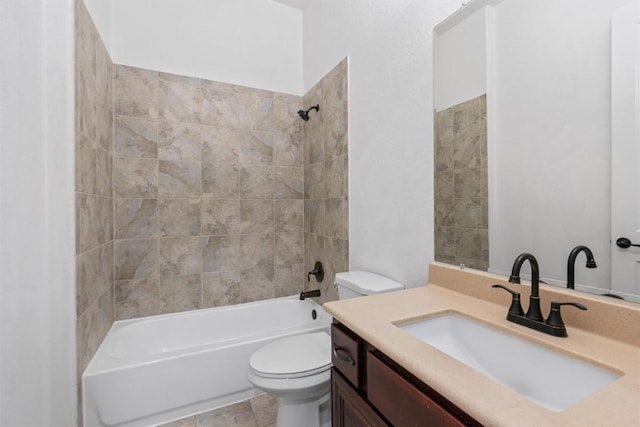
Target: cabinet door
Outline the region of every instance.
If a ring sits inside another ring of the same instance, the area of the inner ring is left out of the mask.
[[[370,406],[341,375],[335,368],[332,371],[332,427],[384,427],[389,426],[375,412]]]
[[[465,427],[464,423],[417,388],[389,366],[371,353],[367,353],[368,400],[394,425],[400,427]]]

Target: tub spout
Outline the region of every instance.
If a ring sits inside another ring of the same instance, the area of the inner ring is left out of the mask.
[[[305,300],[306,298],[313,297],[320,297],[321,295],[321,291],[318,289],[314,290],[304,292],[304,291],[300,293],[300,300]]]

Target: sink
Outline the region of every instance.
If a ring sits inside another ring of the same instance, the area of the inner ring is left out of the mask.
[[[403,330],[445,353],[479,372],[508,387],[550,411],[559,412],[564,410],[619,378],[620,374],[615,373],[498,330],[483,323],[456,313],[448,312],[432,318],[397,326]]]

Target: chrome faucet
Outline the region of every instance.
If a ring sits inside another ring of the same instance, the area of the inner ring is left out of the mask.
[[[595,262],[592,251],[588,247],[583,245],[579,245],[572,249],[569,255],[567,265],[567,282],[566,287],[570,289],[575,289],[575,264],[577,256],[580,252],[584,252],[587,258],[586,264],[586,268],[597,268],[596,262]]]
[[[572,302],[551,302],[551,307],[549,315],[545,322],[540,309],[539,284],[539,270],[537,261],[533,255],[528,253],[523,253],[518,256],[514,262],[509,282],[519,284],[520,282],[520,271],[524,262],[528,260],[531,266],[532,273],[530,303],[526,314],[525,315],[520,303],[520,293],[512,290],[505,286],[497,284],[491,287],[504,289],[512,294],[512,301],[507,316],[507,320],[557,337],[566,337],[567,333],[566,328],[561,318],[560,309],[562,305],[570,305],[586,311],[588,308],[581,304]]]

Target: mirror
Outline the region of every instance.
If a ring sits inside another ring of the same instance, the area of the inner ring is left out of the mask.
[[[618,78],[616,56],[625,49],[636,52],[637,36],[621,41],[616,35],[629,31],[622,26],[631,25],[631,34],[637,34],[633,18],[627,24],[615,17],[637,13],[639,0],[473,0],[435,28],[435,256],[437,261],[459,264],[508,276],[514,259],[522,252],[534,253],[539,263],[541,280],[550,284],[566,287],[569,252],[578,245],[587,245],[594,255],[598,268],[585,268],[586,255],[580,252],[575,263],[575,288],[600,294],[609,293],[640,302],[637,276],[612,283],[612,263],[621,251],[612,241],[612,225],[619,222],[612,204],[616,191],[612,183],[612,123],[616,124],[615,111],[621,109],[612,90]],[[635,79],[631,79],[630,98],[631,111],[637,111]],[[631,221],[636,226],[628,237],[634,241],[640,220],[637,209]],[[628,263],[636,276],[639,249]],[[633,129],[632,138],[637,148],[637,135]],[[640,198],[636,190],[632,197]]]

